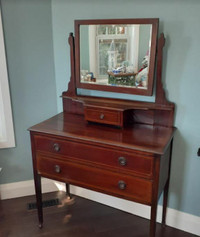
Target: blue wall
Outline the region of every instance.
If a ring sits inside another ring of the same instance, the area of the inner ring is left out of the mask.
[[[160,32],[164,32],[166,36],[166,46],[164,52],[164,66],[163,81],[169,99],[177,104],[175,124],[178,128],[175,138],[174,144],[169,206],[185,212],[200,216],[200,190],[199,186],[200,174],[200,160],[196,155],[200,140],[200,112],[199,103],[200,99],[199,60],[200,47],[199,43],[200,35],[199,27],[200,17],[200,1],[196,0],[189,1],[179,0],[170,1],[144,0],[100,0],[78,0],[74,1],[68,0],[52,0],[52,7],[50,0],[1,0],[8,64],[9,80],[11,92],[16,140],[16,148],[0,150],[0,167],[4,168],[0,175],[0,183],[6,183],[32,179],[31,153],[29,135],[26,129],[30,126],[57,113],[57,105],[60,112],[62,107],[60,96],[63,90],[67,89],[70,76],[70,68],[69,47],[67,41],[69,32],[74,32],[74,19],[121,18],[160,18]],[[124,98],[131,99],[141,99],[141,96],[120,95]],[[153,100],[149,97],[142,97],[143,100]],[[99,91],[96,95],[102,95]]]
[[[200,18],[200,1],[196,0],[189,1],[179,0],[170,1],[144,0],[100,0],[102,1],[78,0],[74,1],[68,0],[52,0],[53,33],[57,95],[61,95],[63,88],[67,88],[67,84],[70,78],[69,47],[67,43],[67,39],[69,32],[74,32],[74,19],[81,19],[120,18],[160,18],[160,32],[164,32],[166,36],[166,46],[164,52],[164,71],[163,76],[164,86],[167,92],[167,97],[172,101],[176,103],[176,113],[175,124],[178,128],[175,138],[174,144],[169,206],[176,209],[199,216],[200,216],[200,207],[199,203],[200,197],[200,190],[199,186],[200,174],[200,160],[197,156],[197,150],[200,145],[200,110],[199,103],[200,99],[199,60],[200,46],[199,42],[200,36],[199,26]],[[57,100],[59,111],[62,109],[60,100]],[[128,99],[134,98],[124,94],[123,97]],[[101,91],[95,94],[100,95]],[[141,98],[137,95],[136,99]],[[146,99],[151,100],[148,96]]]
[[[56,89],[54,69],[51,12],[51,0],[42,1],[38,0],[2,0],[1,2],[5,41],[6,47],[10,88],[13,112],[14,124],[16,140],[16,148],[0,150],[0,165],[3,169],[0,175],[0,183],[7,183],[25,180],[33,179],[32,170],[32,164],[30,142],[29,135],[27,128],[57,113],[56,94]]]

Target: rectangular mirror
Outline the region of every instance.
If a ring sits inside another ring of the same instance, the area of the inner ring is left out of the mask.
[[[154,71],[155,65],[155,58],[157,34],[158,23],[158,19],[119,19],[115,20],[85,20],[75,21],[75,25],[76,75],[76,81],[77,87],[82,88],[97,90],[125,93],[144,95],[152,95]]]

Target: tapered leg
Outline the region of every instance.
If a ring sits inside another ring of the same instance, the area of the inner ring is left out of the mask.
[[[151,213],[150,226],[150,232],[149,237],[155,237],[156,229],[156,222],[157,208],[157,203],[156,203],[152,205],[151,209]]]
[[[164,227],[166,224],[166,214],[167,206],[168,198],[169,184],[169,178],[168,181],[167,181],[164,189],[163,200],[163,205],[162,220],[162,226]]]
[[[66,195],[67,195],[69,199],[71,199],[70,188],[70,186],[67,182],[66,184]]]
[[[43,216],[42,201],[41,185],[41,179],[40,175],[36,174],[34,174],[35,189],[36,195],[37,210],[38,212],[39,228],[42,228],[43,226]]]
[[[169,164],[168,177],[168,178],[164,188],[163,199],[163,205],[162,220],[162,226],[164,227],[166,224],[166,213],[167,209],[168,197],[169,189],[170,177],[171,165],[171,161],[173,146],[173,140],[171,141],[170,150]]]

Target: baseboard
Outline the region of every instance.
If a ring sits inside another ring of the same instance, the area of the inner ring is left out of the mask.
[[[0,192],[1,200],[15,198],[26,196],[33,195],[35,194],[34,183],[34,181],[32,180],[27,180],[29,181],[24,181],[12,183],[4,184],[0,185]],[[45,193],[56,191],[58,191],[58,189],[54,181],[50,180],[51,179],[42,178],[42,192]]]
[[[92,191],[71,185],[71,193],[94,201],[116,208],[135,215],[145,218],[150,219],[150,207],[148,206],[125,200],[100,193]],[[167,212],[166,225],[200,236],[200,217],[178,211],[174,209],[168,208]],[[27,196],[35,194],[34,188],[34,184],[33,180],[28,180],[30,181],[25,181],[7,184],[0,185],[1,200],[8,199],[20,197]],[[43,178],[42,181],[42,192],[44,193],[56,191],[60,190],[65,192],[65,184],[55,181]],[[162,210],[162,206],[158,206],[157,219],[158,222],[161,222]]]

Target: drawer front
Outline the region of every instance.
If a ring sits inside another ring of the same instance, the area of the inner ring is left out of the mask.
[[[148,204],[151,203],[152,195],[152,182],[147,180],[126,175],[121,175],[117,173],[103,170],[104,169],[95,168],[88,165],[81,165],[76,163],[70,162],[66,162],[54,159],[50,159],[44,156],[38,155],[37,158],[37,168],[39,173],[43,176],[61,181],[66,182],[83,187],[113,195],[131,200],[133,200]]]
[[[100,109],[84,107],[86,108],[84,110],[85,120],[94,122],[108,124],[113,125],[122,126],[122,121],[121,112],[119,111],[108,110],[100,108]]]
[[[93,164],[109,166],[109,168],[113,168],[118,170],[122,172],[132,172],[140,176],[144,176],[150,179],[153,175],[153,157],[147,157],[140,154],[140,155],[128,152],[111,149],[106,148],[98,146],[84,144],[82,143],[67,141],[65,140],[48,137],[39,136],[35,136],[34,139],[35,139],[36,151],[40,151],[49,152],[54,156],[60,159],[67,160],[73,160],[77,159],[83,162],[87,161],[93,163]]]

